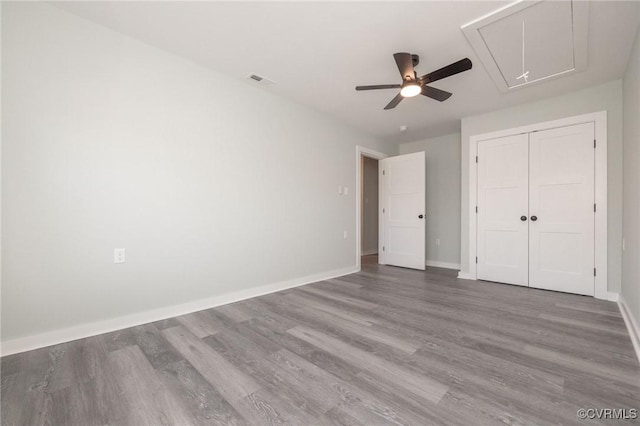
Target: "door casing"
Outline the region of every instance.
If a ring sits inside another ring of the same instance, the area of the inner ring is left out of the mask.
[[[355,243],[356,247],[355,251],[356,257],[356,266],[359,271],[361,267],[361,256],[362,254],[360,240],[361,242],[361,209],[362,187],[362,182],[361,159],[363,156],[379,160],[389,157],[384,153],[376,151],[372,149],[357,145],[356,148],[356,183],[355,187],[356,195],[355,199],[356,207]]]

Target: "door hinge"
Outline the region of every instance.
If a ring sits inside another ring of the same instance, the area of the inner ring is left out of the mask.
[[[475,212],[478,213],[478,206],[475,207]]]
[[[596,148],[596,139],[594,139],[594,148]]]
[[[596,276],[596,268],[594,268],[594,276]]]
[[[477,265],[478,261],[478,257],[476,257],[475,262]]]
[[[382,247],[383,253],[385,250],[385,246]]]
[[[594,212],[596,212],[597,211],[596,204],[595,202],[594,204]]]
[[[382,174],[385,175],[386,173],[387,172],[383,169],[382,173],[383,172]]]
[[[382,211],[383,215],[385,212],[385,208],[383,208]]]
[[[478,163],[478,156],[476,156],[476,157],[475,160],[476,158],[476,163]]]

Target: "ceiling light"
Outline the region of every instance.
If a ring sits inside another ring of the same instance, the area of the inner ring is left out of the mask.
[[[405,84],[402,88],[400,92],[403,97],[412,97],[416,96],[421,93],[421,88],[417,83],[413,82]]]

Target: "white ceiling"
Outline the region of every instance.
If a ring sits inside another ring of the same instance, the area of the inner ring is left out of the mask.
[[[239,79],[255,72],[278,83],[266,89],[321,111],[365,132],[391,142],[413,141],[459,131],[459,118],[561,94],[619,78],[623,75],[638,23],[638,2],[591,1],[589,36],[588,67],[585,71],[510,93],[500,93],[462,34],[461,26],[510,3],[505,1],[366,2],[168,2],[161,1],[111,2],[72,2],[55,2],[56,6]],[[404,100],[395,110],[384,111],[383,107],[397,94],[394,90],[355,92],[355,85],[399,83],[401,79],[391,54],[401,50],[421,55],[417,73],[421,75],[468,56],[474,63],[473,70],[436,82],[432,86],[455,93],[450,99],[442,103],[421,96]],[[400,134],[400,125],[408,125],[409,130]]]

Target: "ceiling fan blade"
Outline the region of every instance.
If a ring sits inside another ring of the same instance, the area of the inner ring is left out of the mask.
[[[453,95],[449,92],[448,92],[432,87],[424,85],[421,90],[421,94],[430,98],[437,100],[441,102],[446,100]]]
[[[421,82],[427,84],[468,70],[472,68],[472,62],[467,57],[461,60],[444,67],[435,71],[420,77]]]
[[[366,90],[387,89],[397,89],[401,88],[401,84],[386,84],[384,85],[376,85],[360,86],[356,86],[355,90],[359,91]]]
[[[415,74],[413,66],[413,61],[410,53],[404,52],[394,53],[394,58],[403,80],[404,82],[408,79],[413,80],[415,79]]]
[[[384,110],[387,110],[395,108],[402,100],[404,98],[399,92],[397,96],[393,98],[391,102],[385,106]]]

